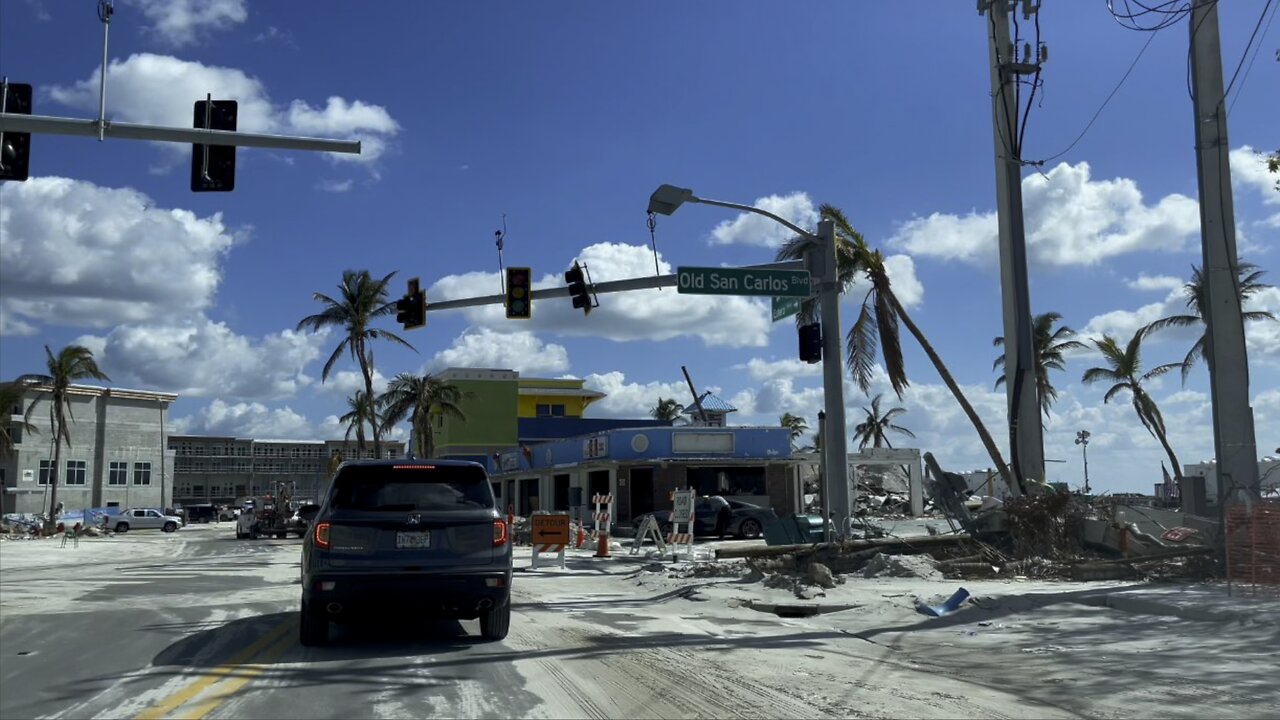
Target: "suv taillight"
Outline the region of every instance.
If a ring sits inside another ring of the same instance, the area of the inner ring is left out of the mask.
[[[497,519],[493,521],[493,547],[500,547],[506,544],[507,540],[507,523],[503,520]]]
[[[330,533],[330,523],[326,522],[316,523],[314,530],[314,542],[317,547],[323,549],[329,549],[330,545],[329,537]]]

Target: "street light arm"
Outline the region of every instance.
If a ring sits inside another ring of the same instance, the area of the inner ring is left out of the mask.
[[[773,213],[754,206],[701,198],[695,196],[687,198],[687,202],[692,202],[727,208],[760,215],[767,217],[785,226],[806,239],[817,242],[821,240],[814,233],[805,230],[785,219]]]

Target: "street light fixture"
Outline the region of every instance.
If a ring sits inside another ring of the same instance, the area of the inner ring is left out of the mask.
[[[828,219],[820,220],[816,235],[771,212],[752,206],[697,197],[690,189],[664,184],[651,195],[647,212],[670,215],[685,203],[705,204],[763,216],[772,219],[808,241],[805,260],[806,267],[815,275],[820,308],[823,351],[824,408],[825,412],[822,449],[823,476],[826,480],[823,497],[830,497],[830,510],[840,520],[836,526],[841,536],[846,535],[850,528],[855,489],[850,487],[848,475],[848,462],[843,380],[842,336],[839,315],[840,284],[838,278],[836,237],[834,223]],[[824,518],[824,528],[828,527],[829,518]]]
[[[1075,444],[1082,446],[1083,459],[1084,463],[1084,478],[1085,478],[1083,491],[1086,495],[1090,494],[1090,484],[1088,474],[1087,451],[1087,446],[1091,435],[1089,431],[1085,430],[1081,430],[1077,432]]]

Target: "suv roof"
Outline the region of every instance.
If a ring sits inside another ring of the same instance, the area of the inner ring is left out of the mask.
[[[418,466],[455,467],[473,467],[485,470],[484,466],[474,461],[454,460],[409,458],[401,458],[397,459],[365,459],[345,461],[339,466],[339,472],[343,467],[352,466],[382,466],[387,467],[413,465]]]

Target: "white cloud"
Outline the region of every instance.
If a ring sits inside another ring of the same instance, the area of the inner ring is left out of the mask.
[[[216,98],[236,99],[238,103],[237,129],[244,132],[313,135],[319,134],[339,138],[353,137],[363,142],[361,155],[325,154],[332,159],[371,162],[382,156],[390,139],[401,129],[384,107],[331,96],[323,107],[314,107],[302,100],[294,100],[286,105],[276,105],[270,99],[261,81],[235,68],[206,65],[169,56],[141,53],[122,60],[111,60],[107,74],[111,92],[108,110],[112,117],[121,121],[189,128],[192,120],[192,103],[211,93]],[[49,93],[55,101],[69,106],[96,111],[98,100],[99,70],[95,69],[89,78],[69,86],[54,86]],[[189,153],[187,145],[161,144],[171,153]]]
[[[795,233],[773,220],[753,213],[741,213],[736,218],[720,222],[711,232],[712,244],[743,244],[777,248],[793,237]],[[816,227],[820,215],[806,192],[794,192],[784,196],[772,195],[758,198],[753,205],[783,218],[802,228],[809,229]]]
[[[344,193],[350,191],[354,185],[353,180],[349,179],[340,181],[328,179],[318,181],[316,186],[319,190],[336,193]]]
[[[1194,199],[1178,194],[1167,195],[1154,204],[1146,204],[1135,182],[1129,179],[1093,180],[1088,163],[1082,162],[1074,166],[1063,162],[1043,176],[1036,174],[1022,179],[1028,254],[1032,262],[1053,265],[1093,265],[1113,256],[1144,250],[1175,252],[1186,249],[1199,232],[1198,204]],[[998,257],[997,224],[995,212],[960,215],[937,213],[905,222],[888,242],[905,249],[914,254],[994,266]]]
[[[182,324],[168,325],[119,325],[104,337],[84,336],[76,342],[98,348],[96,354],[100,366],[118,384],[130,384],[176,392],[183,395],[253,400],[289,397],[315,381],[303,372],[306,365],[320,356],[320,347],[328,333],[309,334],[286,330],[255,340],[236,334],[224,324],[201,317]]]
[[[344,398],[353,396],[355,392],[365,390],[364,378],[361,372],[357,370],[342,370],[332,374],[318,386],[318,389]],[[372,383],[375,395],[385,392],[389,380],[375,367],[373,371]]]
[[[774,360],[767,360],[760,358],[752,358],[748,362],[734,366],[734,369],[746,369],[751,378],[756,381],[776,379],[780,378],[813,377],[821,376],[822,365],[817,363],[807,363],[796,359]]]
[[[211,306],[221,278],[220,259],[239,238],[225,226],[219,213],[203,219],[188,210],[157,208],[149,197],[135,190],[104,188],[88,182],[57,177],[44,177],[5,185],[0,191],[0,283],[4,288],[0,314],[5,334],[17,334],[45,322],[76,326],[105,327],[120,323],[193,315]]]
[[[1250,146],[1245,145],[1230,152],[1231,175],[1236,191],[1241,186],[1257,190],[1265,204],[1273,205],[1280,204],[1280,192],[1276,190],[1277,175],[1268,171],[1265,156]],[[1280,221],[1280,214],[1270,219]]]
[[[437,353],[426,366],[426,371],[434,373],[450,367],[514,369],[525,375],[536,375],[566,371],[569,367],[568,354],[563,346],[544,342],[531,332],[523,331],[503,333],[487,328],[470,329],[458,336],[451,347]]]
[[[317,436],[315,430],[305,416],[294,411],[288,406],[272,409],[259,402],[229,404],[220,399],[215,399],[196,414],[175,418],[171,432],[177,434],[212,435],[264,439],[286,439],[309,440],[326,439]]]
[[[657,404],[660,398],[676,399],[682,406],[692,401],[686,384],[682,381],[638,383],[628,383],[623,372],[614,371],[601,374],[592,373],[585,376],[584,388],[605,392],[606,397],[592,404],[587,412],[594,417],[625,418],[637,419],[650,417],[650,412]]]
[[[1180,289],[1184,284],[1184,280],[1177,277],[1169,276],[1151,276],[1141,273],[1138,278],[1126,282],[1127,286],[1132,289],[1144,291],[1158,290],[1165,291]]]
[[[912,308],[921,304],[924,299],[924,287],[916,275],[914,262],[910,256],[904,255],[890,255],[885,258],[884,264],[893,289],[893,293],[905,307]],[[864,293],[870,287],[868,282],[864,279],[860,279],[854,286],[854,291],[861,287]]]
[[[244,0],[129,0],[129,4],[138,6],[151,24],[147,29],[172,46],[181,46],[195,43],[204,30],[223,30],[244,22],[248,15]]]
[[[698,336],[708,345],[737,347],[766,345],[771,327],[767,302],[746,297],[679,294],[672,286],[662,290],[649,289],[599,295],[600,305],[584,318],[582,311],[573,308],[568,297],[534,301],[532,320],[524,324],[533,330],[569,335],[587,335],[619,341],[638,340],[664,340],[680,336]],[[593,282],[652,276],[654,272],[652,251],[648,247],[600,242],[583,249],[577,258],[588,266]],[[501,293],[498,273],[471,272],[442,278],[430,287],[428,294],[432,300],[463,298]],[[513,321],[507,320],[500,304],[464,309],[467,319],[476,326],[508,329]],[[534,289],[564,286],[562,274],[557,272],[544,275],[534,283]],[[662,275],[672,273],[672,267],[659,255]],[[572,264],[572,259],[565,259],[565,268]]]

